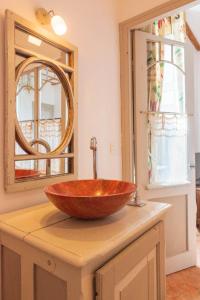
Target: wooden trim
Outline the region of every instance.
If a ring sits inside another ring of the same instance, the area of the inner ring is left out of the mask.
[[[159,296],[160,298],[158,299],[166,299],[166,282],[165,278],[166,270],[165,265],[166,261],[165,244],[165,230],[164,223],[163,221],[159,223],[159,233],[160,237],[159,239],[160,243],[157,246],[157,250],[158,262],[157,260],[158,266],[158,278],[160,278],[160,280],[158,283]]]
[[[3,278],[2,273],[2,266],[3,268],[2,263],[2,258],[3,254],[2,247],[3,249],[1,242],[1,237],[0,240],[0,300],[4,300],[2,299],[3,297],[2,293],[3,295],[2,288],[2,281],[3,279],[2,276]]]
[[[15,49],[16,53],[17,54],[26,58],[33,57],[37,57],[41,59],[42,60],[47,60],[57,65],[61,68],[66,72],[70,73],[74,72],[74,69],[72,67],[68,66],[65,64],[58,61],[45,56],[37,53],[31,50],[26,49],[22,47],[15,45]]]
[[[34,93],[34,139],[37,140],[39,136],[38,120],[39,118],[39,105],[38,100],[39,102],[39,89],[38,91],[39,85],[39,69],[38,67],[33,70],[34,74]],[[36,159],[34,162],[34,167],[37,171],[38,167],[38,162]],[[38,151],[38,144],[36,144],[35,147],[36,147],[36,151]]]
[[[189,39],[197,51],[200,51],[200,44],[197,39],[193,32],[192,31],[188,23],[186,21],[186,32]]]
[[[15,155],[14,160],[17,161],[31,160],[50,159],[54,159],[51,154],[42,154],[38,155]],[[62,153],[64,154],[56,155],[56,158],[74,158],[74,153]]]
[[[74,133],[72,139],[73,140],[71,152],[76,153],[76,154],[74,157],[73,163],[74,164],[70,165],[70,171],[73,172],[77,177],[78,175],[78,51],[74,51],[74,52],[70,54],[69,58],[69,62],[72,67],[74,68],[74,72],[71,74],[70,81],[73,90],[74,96]]]
[[[133,142],[134,138],[133,131],[133,107],[132,84],[132,72],[131,59],[132,55],[131,50],[131,31],[139,25],[143,23],[151,20],[175,10],[181,7],[195,2],[195,0],[171,0],[167,2],[136,16],[125,21],[120,23],[119,28],[120,52],[120,75],[121,97],[121,136],[122,158],[122,178],[125,180],[133,181],[134,177],[133,171],[134,153],[134,147]]]
[[[166,1],[166,2],[151,9],[146,11],[145,12],[131,18],[120,23],[120,27],[127,27],[129,30],[132,29],[137,26],[152,19],[154,19],[160,16],[168,13],[175,10],[180,8],[183,6],[187,5],[196,1],[197,0],[169,0],[171,1]]]
[[[61,93],[61,130],[62,136],[64,136],[66,127],[66,97],[64,92],[62,88]],[[63,173],[65,173],[65,159],[61,159],[60,162],[60,171]],[[65,62],[66,58],[66,53],[65,55],[62,51],[61,55],[61,59],[60,57],[61,62]]]
[[[15,192],[31,190],[41,188],[47,185],[54,184],[52,183],[57,183],[61,182],[74,180],[77,178],[75,174],[69,173],[70,174],[60,175],[53,175],[49,177],[43,177],[39,179],[30,179],[27,181],[15,181],[14,183],[9,185],[5,187],[7,193],[8,192]]]
[[[13,117],[15,116],[15,106],[13,105],[13,101],[15,98],[15,63],[14,58],[15,54],[14,49],[14,15],[10,15],[8,18],[8,13],[6,13],[5,28],[5,73],[6,77],[5,84],[5,99],[7,99],[5,102],[5,132],[4,139],[5,147],[4,172],[5,186],[9,185],[13,183],[13,179],[15,175],[14,170],[14,163],[15,141],[15,130],[14,121]],[[10,125],[13,124],[13,126]]]

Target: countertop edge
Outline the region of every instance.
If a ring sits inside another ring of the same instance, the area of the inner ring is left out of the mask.
[[[114,255],[115,254],[121,251],[132,242],[135,240],[145,232],[162,220],[164,216],[170,208],[172,206],[169,204],[164,204],[163,202],[163,207],[153,216],[148,220],[136,226],[133,225],[134,228],[129,231],[126,235],[116,241],[112,240],[112,242],[105,250],[98,253],[87,258],[77,255],[73,252],[71,252],[62,248],[56,247],[52,244],[48,244],[48,247],[46,247],[47,243],[39,238],[31,234],[25,236],[24,241],[28,244],[42,251],[44,251],[50,255],[78,268],[82,268],[95,262],[104,260],[108,260],[112,251],[112,257],[114,251]],[[113,246],[114,241],[115,245]]]

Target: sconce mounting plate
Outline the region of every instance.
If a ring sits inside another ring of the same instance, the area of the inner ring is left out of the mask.
[[[42,8],[38,8],[35,12],[35,13],[37,20],[41,23],[39,24],[45,25],[49,25],[51,20],[51,17],[49,13],[46,9]]]

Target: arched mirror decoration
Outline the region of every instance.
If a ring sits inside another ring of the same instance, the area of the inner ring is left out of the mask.
[[[76,89],[77,69],[77,48],[74,46],[30,23],[9,11],[6,11],[6,68],[7,72],[6,89],[7,93],[5,121],[6,125],[5,134],[5,146],[6,166],[5,187],[7,191],[12,191],[29,189],[41,187],[52,182],[64,180],[71,180],[77,177],[77,93]]]
[[[16,71],[16,138],[18,143],[25,152],[36,155],[42,152],[33,146],[39,144],[40,139],[43,147],[45,147],[47,152],[53,155],[56,154],[61,154],[64,149],[70,142],[73,131],[74,113],[73,94],[69,80],[61,67],[47,60],[41,60],[36,57],[32,57],[25,60],[17,66]],[[28,132],[24,124],[29,122],[33,123]]]

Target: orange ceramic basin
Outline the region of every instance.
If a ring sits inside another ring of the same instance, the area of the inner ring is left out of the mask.
[[[35,177],[39,176],[41,174],[38,171],[29,169],[15,169],[15,178],[18,179],[28,178]]]
[[[100,179],[98,180],[79,180],[54,184],[46,187],[44,191],[49,199],[58,209],[71,216],[84,219],[93,219],[105,217],[110,215],[121,209],[133,196],[136,190],[135,184],[121,181],[113,180],[106,180]]]

